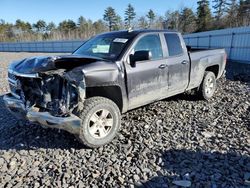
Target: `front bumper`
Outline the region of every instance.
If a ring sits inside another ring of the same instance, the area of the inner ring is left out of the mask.
[[[6,94],[3,98],[5,105],[10,111],[13,115],[20,119],[26,119],[32,122],[37,122],[45,126],[52,128],[62,129],[67,131],[73,134],[79,134],[80,128],[80,126],[82,122],[80,118],[74,115],[73,114],[68,117],[57,117],[53,116],[48,112],[40,112],[38,111],[39,109],[31,107],[32,108],[26,108],[22,100],[20,100],[14,97],[10,94]]]

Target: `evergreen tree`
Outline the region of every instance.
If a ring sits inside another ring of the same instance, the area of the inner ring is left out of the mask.
[[[198,6],[196,14],[189,8],[183,8],[182,10],[168,11],[166,12],[165,16],[160,15],[158,16],[150,9],[146,15],[140,17],[136,20],[136,13],[133,6],[130,4],[126,7],[124,21],[121,18],[111,6],[107,8],[104,13],[103,18],[94,22],[90,19],[86,19],[82,16],[80,16],[76,23],[72,20],[65,20],[58,24],[58,28],[53,22],[47,23],[43,20],[39,20],[32,25],[28,22],[23,21],[19,19],[14,23],[12,24],[0,19],[0,41],[24,41],[47,40],[78,39],[77,38],[85,39],[102,32],[116,30],[123,28],[128,28],[134,25],[138,28],[154,28],[163,29],[161,28],[178,30],[184,33],[188,33],[232,27],[250,26],[250,0],[212,0],[215,19],[213,19],[209,5],[210,0],[198,0]]]
[[[116,23],[113,28],[113,30],[119,30],[123,28],[124,28],[123,21],[122,23],[122,19],[118,14],[116,17]]]
[[[92,20],[88,19],[87,21],[83,16],[80,16],[78,19],[78,24],[77,22],[78,30],[78,37],[81,38],[87,38],[95,33],[93,28],[93,24]]]
[[[131,28],[131,23],[134,19],[136,15],[134,8],[131,4],[128,4],[128,6],[126,10],[125,11],[125,27],[128,28],[126,29]]]
[[[46,33],[43,34],[43,39],[46,39],[51,40],[51,38],[55,37],[53,35],[55,34],[56,30],[56,26],[54,22],[49,22],[46,27]]]
[[[184,8],[181,13],[180,20],[180,28],[183,33],[191,33],[195,31],[197,26],[196,25],[196,17],[193,11],[191,10],[193,9],[188,8]]]
[[[211,29],[212,20],[211,11],[209,7],[209,1],[207,0],[200,0],[196,3],[198,4],[197,11],[197,29],[198,27],[197,31],[206,31],[210,29]]]
[[[149,27],[152,28],[153,27],[153,23],[155,19],[156,16],[152,9],[150,9],[146,16],[147,16],[147,17],[149,20]]]
[[[59,23],[58,29],[63,32],[67,33],[76,29],[76,23],[74,21],[69,19],[70,20],[65,20]]]
[[[84,33],[86,30],[87,20],[82,16],[81,15],[78,19],[77,25],[78,27],[78,29],[80,33]]]
[[[56,26],[54,22],[49,22],[46,29],[48,32],[51,32],[56,29]]]
[[[120,21],[119,18],[120,18],[116,13],[114,8],[110,7],[108,7],[105,11],[103,16],[104,22],[105,20],[108,24],[109,30],[110,31],[114,30],[118,28],[118,21]]]
[[[46,30],[47,25],[45,21],[43,20],[38,20],[37,23],[33,24],[33,26],[37,31],[38,32],[45,32]]]
[[[86,23],[86,19],[82,16],[81,15],[78,19],[77,26],[80,26],[85,24]]]
[[[15,24],[16,28],[22,31],[27,31],[27,32],[31,31],[32,28],[30,23],[22,21],[23,20],[18,19],[18,21],[17,19]]]

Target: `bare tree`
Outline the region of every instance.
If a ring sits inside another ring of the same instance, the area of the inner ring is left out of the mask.
[[[249,26],[250,24],[250,0],[240,0],[239,5],[238,14],[238,18],[240,22],[240,26]]]
[[[240,25],[238,18],[239,13],[238,12],[239,6],[237,2],[237,0],[231,0],[230,4],[227,9],[226,12],[227,12],[226,19],[226,26],[229,27],[236,27]]]
[[[146,17],[145,16],[141,16],[138,20],[138,27],[144,29],[148,27],[148,23]]]
[[[181,15],[180,15],[179,11],[173,11],[175,12],[167,11],[165,14],[165,26],[167,29],[178,30],[179,30],[180,24],[180,19]]]
[[[221,19],[224,14],[225,14],[227,10],[227,6],[230,5],[229,1],[227,0],[213,0],[212,2],[214,3],[213,7],[215,11],[214,10],[215,16],[215,17],[217,21]]]

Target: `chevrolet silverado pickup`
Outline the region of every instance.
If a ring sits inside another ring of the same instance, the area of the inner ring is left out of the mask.
[[[195,90],[198,97],[208,100],[212,97],[216,89],[216,80],[222,76],[226,63],[226,54],[224,49],[204,50],[187,48],[180,33],[166,30],[136,30],[134,31],[119,31],[100,34],[88,40],[70,55],[49,56],[28,58],[11,63],[8,70],[8,79],[11,92],[4,96],[4,101],[9,110],[17,117],[26,119],[32,122],[36,122],[48,127],[62,129],[74,134],[83,144],[89,147],[99,147],[111,141],[119,131],[121,122],[121,114],[138,107],[175,95],[191,90]]]

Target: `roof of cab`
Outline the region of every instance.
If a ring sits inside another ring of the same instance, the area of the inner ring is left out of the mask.
[[[157,29],[159,30],[149,29],[140,29],[138,30],[130,30],[132,31],[126,30],[114,31],[102,33],[101,35],[104,34],[104,35],[107,34],[111,34],[109,35],[115,34],[119,34],[117,35],[122,34],[120,35],[124,34],[127,35],[125,34],[136,35],[143,33],[159,32],[176,32],[178,31],[170,30],[163,30]]]

